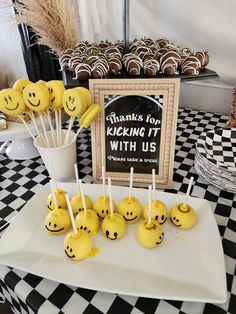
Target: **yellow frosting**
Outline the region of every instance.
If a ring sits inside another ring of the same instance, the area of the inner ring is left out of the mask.
[[[159,224],[163,224],[166,221],[168,214],[166,206],[162,201],[158,200],[153,200],[151,204],[152,208],[151,217],[152,220],[156,220]],[[144,208],[143,215],[145,220],[149,219],[148,218],[148,204],[146,204]]]
[[[188,205],[185,207],[184,208],[183,204],[177,204],[171,208],[170,213],[170,219],[173,224],[180,229],[189,229],[193,227],[196,223],[197,222],[197,218],[195,213],[192,207]]]
[[[110,202],[109,197],[105,197],[101,196],[94,201],[93,206],[93,210],[97,213],[98,217],[104,219],[106,216],[110,214]],[[115,210],[116,206],[114,200],[113,203],[113,210]]]
[[[27,85],[31,84],[32,82],[27,79],[21,78],[23,79],[19,79],[14,83],[13,88],[14,89],[18,91],[22,94],[24,89]]]
[[[117,213],[113,213],[113,215],[111,215],[111,214],[105,217],[102,223],[102,232],[104,236],[104,237],[110,240],[117,240],[124,236],[126,232],[126,224],[124,219],[121,215]]]
[[[80,127],[84,128],[88,128],[95,119],[97,115],[101,110],[101,109],[100,105],[94,104],[90,106],[83,115],[80,120]]]
[[[51,108],[57,109],[61,107],[62,106],[64,91],[65,93],[65,89],[61,82],[56,80],[52,80],[52,81],[47,82],[45,86],[46,86],[51,96]]]
[[[92,239],[90,235],[86,232],[82,230],[78,230],[77,235],[73,232],[69,233],[64,240],[64,246],[65,254],[66,254],[68,258],[78,261],[83,259],[90,255],[92,252]]]
[[[139,221],[141,217],[142,211],[142,207],[138,199],[134,197],[128,198],[130,197],[125,197],[120,203],[118,206],[118,210],[119,214],[121,214],[125,220],[127,224],[133,224]]]
[[[26,111],[27,111],[27,107],[25,105],[24,101],[20,92],[14,89],[10,88],[6,89],[4,89],[0,91],[0,111],[1,111],[6,114],[11,115],[19,115]]]
[[[91,209],[87,209],[86,211],[81,211],[75,218],[76,226],[78,230],[83,230],[87,232],[88,234],[93,235],[97,234],[98,233],[100,228],[99,219],[96,213],[96,212]]]
[[[41,84],[32,83],[28,85],[24,88],[23,94],[23,98],[26,105],[30,110],[36,111],[38,112],[46,110],[50,105],[51,101],[51,97],[49,92],[47,88],[41,85]]]
[[[81,195],[75,195],[77,196],[73,196],[70,201],[74,215],[76,215],[80,212],[84,210],[82,202],[82,198]],[[89,196],[85,195],[84,195],[86,207],[88,209],[93,209],[92,201],[91,200]]]
[[[62,208],[67,209],[67,204],[65,196],[66,192],[60,188],[57,188],[55,191],[56,201],[57,199],[57,204],[58,208]],[[55,208],[53,198],[51,194],[49,194],[47,200],[47,207],[49,210],[53,210]]]
[[[51,235],[60,235],[66,233],[71,227],[71,221],[68,210],[64,209],[54,209],[48,213],[45,219],[45,226],[48,231]]]
[[[146,219],[145,221],[143,221],[138,225],[136,234],[138,240],[141,244],[142,245],[147,248],[154,248],[160,244],[162,242],[164,235],[162,227],[159,223],[154,220],[151,221],[151,223],[150,225]]]
[[[90,107],[92,102],[91,101],[91,96],[90,92],[87,88],[81,87],[76,87],[75,89],[79,91],[79,92],[85,96],[86,104],[86,109],[87,111],[88,107]]]
[[[74,117],[83,115],[86,109],[86,105],[83,97],[75,88],[73,89],[68,89],[64,92],[63,99],[63,107],[66,112],[69,116]]]

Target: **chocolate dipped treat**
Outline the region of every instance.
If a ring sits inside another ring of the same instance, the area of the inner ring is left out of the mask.
[[[198,75],[200,71],[201,64],[199,60],[196,56],[191,55],[187,57],[186,57],[182,63],[181,66],[181,73],[187,75]]]
[[[172,75],[180,73],[178,71],[179,65],[180,67],[181,59],[180,54],[174,51],[168,51],[164,53],[163,53],[161,57],[160,58],[161,72],[166,75]]]
[[[83,63],[81,63],[77,65],[75,69],[75,78],[73,79],[84,80],[88,79],[91,75],[91,68],[89,64]]]
[[[153,77],[157,76],[158,72],[160,68],[160,64],[157,60],[153,59],[149,59],[144,62],[143,71],[144,69],[144,75],[151,77]]]

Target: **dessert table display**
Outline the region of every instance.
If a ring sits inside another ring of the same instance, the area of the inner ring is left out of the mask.
[[[185,194],[191,176],[195,177],[191,195],[194,197],[203,198],[209,202],[218,226],[224,250],[227,284],[227,301],[222,304],[215,304],[199,302],[186,302],[143,297],[90,290],[75,286],[67,285],[40,277],[15,268],[0,265],[0,280],[3,296],[12,306],[15,313],[59,313],[104,313],[224,313],[234,313],[236,307],[235,262],[236,258],[235,233],[236,228],[235,223],[236,218],[235,214],[236,198],[233,193],[223,191],[209,184],[196,174],[194,167],[195,147],[196,142],[202,132],[211,130],[217,127],[223,127],[228,117],[215,114],[185,109],[179,109],[175,154],[173,188],[165,192]],[[18,161],[9,160],[4,153],[1,157],[1,165],[0,172],[1,176],[0,207],[0,226],[13,219],[23,206],[30,199],[49,181],[48,174],[40,158],[36,158],[32,160]],[[77,160],[80,178],[87,183],[91,183],[92,179],[91,175],[92,169],[90,135],[89,131],[85,130],[79,134],[77,142]],[[213,262],[206,258],[207,267],[211,268]],[[199,250],[199,261],[201,258]]]

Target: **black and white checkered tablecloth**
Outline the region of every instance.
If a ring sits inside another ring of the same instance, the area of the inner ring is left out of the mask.
[[[117,313],[121,314],[130,313],[136,314],[147,313],[166,313],[170,314],[185,313],[193,314],[202,313],[236,313],[236,196],[208,184],[196,174],[193,166],[196,140],[202,132],[208,130],[223,126],[228,117],[215,114],[185,109],[179,110],[174,170],[174,179],[173,190],[167,190],[174,193],[181,192],[186,192],[190,176],[194,176],[194,187],[191,195],[208,200],[214,212],[221,236],[225,255],[228,297],[226,303],[220,305],[152,299],[98,292],[77,287],[69,286],[1,265],[0,270],[0,295],[11,303],[15,313],[64,313],[68,314],[79,313],[93,314],[100,313]],[[0,157],[0,226],[11,219],[34,194],[44,185],[48,182],[48,175],[40,157],[33,160],[17,161],[9,160],[4,153]],[[77,143],[78,163],[80,175],[87,184],[92,181],[91,175],[92,169],[90,136],[89,131],[84,131],[80,136]]]

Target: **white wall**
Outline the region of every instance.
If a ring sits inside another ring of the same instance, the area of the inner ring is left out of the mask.
[[[12,9],[1,2],[0,7],[0,73],[7,73],[8,77],[9,85],[12,86],[16,79],[24,77],[27,78],[27,75],[22,52],[20,41],[20,37],[13,15]]]

